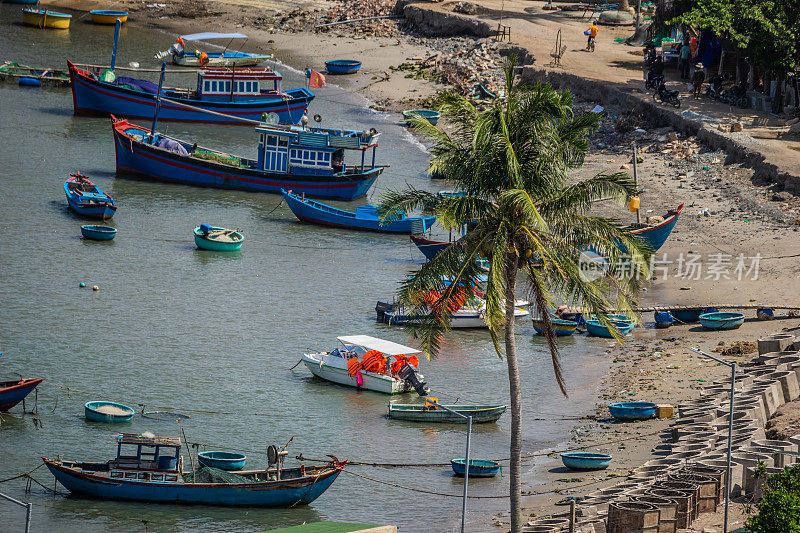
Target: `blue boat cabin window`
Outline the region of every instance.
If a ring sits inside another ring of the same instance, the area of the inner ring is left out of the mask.
[[[128,479],[133,479],[137,478],[137,473],[133,472],[129,473],[125,473],[125,478]]]
[[[164,477],[164,475],[162,474],[157,474],[153,473],[155,474],[151,474],[151,480],[154,481],[163,481]]]
[[[111,472],[110,478],[121,478],[123,477],[123,473],[121,472]]]
[[[165,475],[164,480],[168,482],[171,481],[177,481],[177,476],[175,475]]]
[[[148,478],[148,474],[143,472],[138,474],[138,479],[147,480]]]

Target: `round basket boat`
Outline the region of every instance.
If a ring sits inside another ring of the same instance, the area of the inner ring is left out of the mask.
[[[325,62],[327,73],[336,75],[351,74],[356,72],[360,69],[362,65],[361,61],[353,60],[330,60]]]
[[[244,468],[246,460],[246,455],[232,452],[216,451],[208,451],[197,453],[198,460],[202,465],[228,471],[240,470]]]
[[[702,326],[707,329],[714,330],[726,330],[739,328],[744,322],[745,315],[741,313],[729,312],[709,312],[700,315],[699,320]]]
[[[469,464],[469,477],[494,477],[500,470],[500,464],[494,461],[488,460],[470,459]],[[464,476],[465,468],[465,458],[451,459],[451,466],[455,475],[460,476]]]
[[[123,423],[131,422],[135,412],[132,408],[123,404],[106,401],[90,401],[85,404],[85,418],[88,420],[98,422]]]
[[[81,232],[84,238],[92,240],[99,240],[101,241],[114,239],[117,233],[117,229],[113,227],[94,225],[81,225]]]
[[[404,118],[407,122],[411,117],[424,119],[432,125],[436,125],[440,118],[440,113],[436,111],[432,110],[424,109],[416,109],[412,110],[408,110],[402,112]]]
[[[122,23],[126,22],[128,17],[128,11],[101,10],[92,10],[90,12],[93,24],[115,25],[117,19]]]
[[[220,227],[212,226],[202,224],[194,229],[194,238],[196,246],[201,249],[215,251],[228,252],[240,250],[244,240],[244,236],[239,232]]]
[[[560,454],[563,464],[568,468],[575,470],[602,470],[607,468],[612,460],[612,456],[607,454],[586,452],[565,452]]]
[[[655,403],[647,402],[617,402],[609,405],[610,414],[615,418],[619,420],[642,420],[651,418],[655,416],[655,412],[657,407]]]

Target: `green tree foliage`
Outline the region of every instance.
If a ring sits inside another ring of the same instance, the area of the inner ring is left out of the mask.
[[[782,472],[769,476],[763,488],[764,497],[754,505],[756,514],[749,517],[746,523],[747,528],[753,533],[800,533],[800,463],[785,468]],[[752,508],[748,511],[753,512]]]

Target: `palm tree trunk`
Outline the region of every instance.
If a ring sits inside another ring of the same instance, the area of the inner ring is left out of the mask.
[[[511,421],[510,464],[509,470],[510,488],[510,509],[511,533],[521,533],[522,529],[521,476],[521,398],[520,378],[517,358],[514,327],[515,291],[517,272],[517,257],[512,257],[506,270],[505,277],[506,290],[505,295],[505,348],[508,371],[510,399]]]

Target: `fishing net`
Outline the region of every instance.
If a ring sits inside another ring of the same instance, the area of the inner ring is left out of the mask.
[[[220,483],[231,484],[256,483],[257,480],[239,475],[219,469],[205,466],[200,466],[193,475],[191,472],[182,474],[186,483]]]
[[[241,166],[241,162],[240,158],[230,155],[213,152],[199,148],[197,148],[191,153],[192,157],[208,160],[228,165],[237,167]]]

